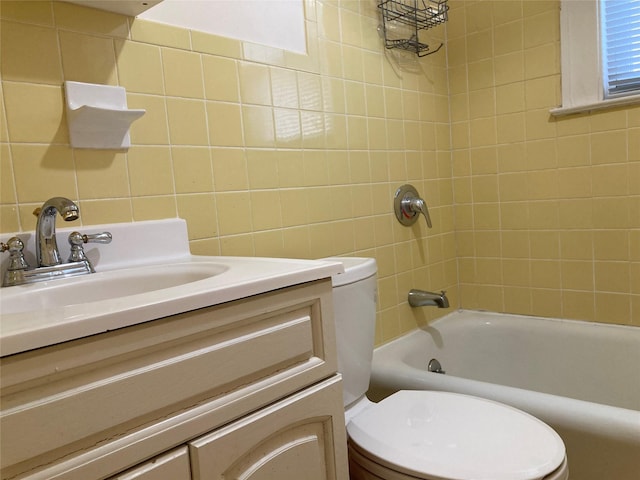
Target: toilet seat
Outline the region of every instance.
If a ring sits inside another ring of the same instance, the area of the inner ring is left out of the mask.
[[[377,465],[377,470],[387,470],[387,476],[377,475],[368,478],[378,478],[442,480],[462,479],[509,480],[546,480],[566,478],[565,448],[563,442],[553,429],[538,419],[512,407],[485,399],[447,392],[419,391],[400,391],[354,416],[347,424],[352,461],[369,471],[374,470],[365,463]]]
[[[386,466],[369,458],[367,453],[363,454],[360,450],[353,442],[348,441],[349,463],[350,480],[453,480],[424,474],[417,476],[403,473],[394,469],[396,466],[392,467]],[[568,480],[568,464],[565,456],[561,465],[553,472],[545,476],[542,480]]]

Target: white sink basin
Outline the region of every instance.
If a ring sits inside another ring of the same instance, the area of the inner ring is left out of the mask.
[[[227,271],[229,267],[211,262],[179,263],[163,265],[153,265],[93,274],[65,279],[60,279],[8,288],[2,291],[1,311],[3,315],[69,306],[119,298],[166,289],[204,280]]]

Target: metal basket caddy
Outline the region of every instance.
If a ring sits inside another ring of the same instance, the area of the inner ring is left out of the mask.
[[[434,53],[441,48],[442,44],[435,50],[430,49],[429,45],[420,42],[418,31],[435,27],[447,21],[449,7],[446,0],[384,0],[378,4],[382,17],[382,26],[386,48],[397,48],[414,52],[420,57]]]

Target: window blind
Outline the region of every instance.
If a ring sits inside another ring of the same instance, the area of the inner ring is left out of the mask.
[[[606,98],[640,93],[640,0],[601,0],[601,26],[602,30],[603,54],[602,63],[603,67],[604,93]]]

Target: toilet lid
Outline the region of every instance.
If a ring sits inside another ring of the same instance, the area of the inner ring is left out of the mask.
[[[367,409],[353,418],[347,425],[348,437],[362,449],[401,471],[416,475],[427,475],[447,479],[526,480],[540,479],[560,466],[565,456],[565,448],[561,439],[553,429],[533,416],[509,406],[481,398],[452,393],[425,391],[400,391]]]

